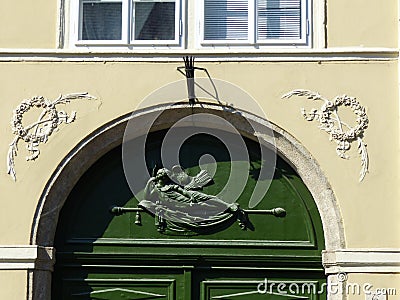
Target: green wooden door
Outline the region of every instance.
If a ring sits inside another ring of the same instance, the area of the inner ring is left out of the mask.
[[[55,240],[57,255],[52,287],[53,299],[254,299],[325,299],[325,279],[321,261],[321,252],[324,246],[323,231],[317,209],[311,195],[295,171],[283,159],[278,158],[273,182],[263,200],[254,209],[265,210],[282,206],[286,211],[285,217],[262,214],[248,215],[251,226],[244,230],[233,220],[211,230],[180,235],[157,231],[154,215],[142,211],[140,226],[135,213],[128,213],[117,216],[110,213],[110,207],[137,208],[138,200],[133,197],[125,179],[121,159],[121,147],[117,147],[98,160],[81,178],[69,196],[60,214]],[[189,138],[182,147],[180,155],[181,164],[189,174],[195,175],[199,172],[198,159],[205,153],[213,155],[218,165],[212,184],[205,186],[201,192],[211,195],[223,187],[230,169],[230,159],[226,149],[216,138],[202,133]],[[249,195],[258,179],[257,172],[261,163],[259,145],[245,138],[251,161],[247,186],[238,201],[242,209],[247,209]],[[161,165],[160,148],[165,131],[150,134],[148,139],[146,157],[149,169]]]

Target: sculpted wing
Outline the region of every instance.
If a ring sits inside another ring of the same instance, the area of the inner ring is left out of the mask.
[[[206,170],[201,170],[195,177],[191,177],[191,181],[186,185],[183,187],[187,190],[193,189],[197,189],[201,188],[211,181],[212,179],[212,178],[208,173]]]
[[[184,172],[180,166],[174,166],[172,169],[172,179],[176,180],[180,185],[184,187],[184,189],[189,190],[202,188],[204,186],[212,180],[212,178],[208,173],[206,170],[201,170],[196,176],[192,177],[188,175]]]

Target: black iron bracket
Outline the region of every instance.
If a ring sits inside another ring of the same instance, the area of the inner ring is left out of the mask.
[[[194,105],[197,98],[196,99],[195,90],[195,70],[200,70],[205,72],[210,79],[210,76],[207,70],[207,69],[194,66],[194,57],[192,56],[187,56],[183,58],[185,65],[186,66],[177,67],[177,69],[180,73],[186,77],[187,83],[188,100],[191,105]]]

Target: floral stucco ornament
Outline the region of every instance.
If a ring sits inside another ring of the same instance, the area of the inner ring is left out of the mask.
[[[66,104],[75,99],[97,99],[87,93],[72,93],[74,94],[60,95],[56,100],[51,101],[41,96],[36,96],[32,98],[23,100],[13,112],[13,117],[11,123],[12,132],[16,136],[11,143],[9,149],[7,156],[7,172],[15,181],[16,177],[15,164],[14,159],[17,155],[18,149],[18,142],[21,140],[26,143],[26,148],[30,155],[26,157],[27,161],[36,159],[40,155],[39,144],[48,142],[48,139],[53,132],[58,130],[58,126],[62,123],[68,124],[74,121],[76,117],[76,112],[72,111],[70,115],[62,110],[57,110],[57,105],[62,104]],[[24,114],[33,108],[42,109],[42,111],[37,121],[24,127],[22,122]]]
[[[369,159],[366,145],[363,140],[364,131],[367,129],[369,121],[366,113],[366,109],[355,99],[357,98],[346,96],[348,95],[337,96],[332,100],[325,99],[318,93],[307,90],[297,89],[299,90],[294,90],[282,96],[282,98],[289,98],[293,96],[307,97],[307,99],[314,101],[322,101],[324,102],[320,109],[312,109],[308,114],[303,107],[302,110],[302,114],[307,121],[311,121],[316,120],[320,122],[319,128],[330,134],[330,140],[334,140],[337,144],[336,151],[339,156],[344,159],[348,159],[347,151],[350,150],[352,142],[357,141],[358,147],[358,151],[361,157],[361,167],[359,180],[362,181],[368,171]],[[342,121],[338,114],[338,107],[345,106],[350,108],[356,116],[356,126],[351,126]]]

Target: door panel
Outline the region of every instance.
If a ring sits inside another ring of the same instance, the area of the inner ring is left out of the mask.
[[[262,270],[255,268],[250,270],[226,269],[204,271],[199,269],[194,273],[193,282],[194,289],[192,299],[206,300],[217,299],[249,300],[254,299],[276,299],[280,300],[291,299],[308,299],[312,300],[321,299],[325,299],[325,277],[317,272],[280,271]]]
[[[81,267],[76,266],[64,267],[64,273],[61,279],[62,290],[54,291],[53,295],[54,299],[80,299],[84,300],[89,299],[104,299],[108,300],[121,299],[154,299],[173,300],[175,299],[184,300],[185,286],[184,274],[183,270],[174,269],[166,271],[163,267],[146,269],[132,269],[126,270],[114,267],[110,268],[103,265],[95,267]]]
[[[308,299],[313,300],[325,298],[325,288],[317,281],[309,281],[305,282],[300,280],[296,281],[278,280],[280,281],[269,281],[269,284],[265,285],[263,279],[256,281],[245,281],[241,280],[237,281],[233,280],[229,281],[219,281],[215,280],[203,281],[201,284],[201,300],[223,299],[244,300],[263,299],[274,300],[297,299]],[[281,287],[278,288],[279,284]]]
[[[65,294],[68,294],[71,299],[103,299],[107,300],[120,299],[151,299],[170,300],[175,299],[175,280],[163,280],[161,279],[155,280],[144,278],[139,279],[141,280],[124,280],[119,279],[115,280],[86,280],[85,282],[90,286],[91,290],[85,290],[85,288],[80,286],[81,280],[71,281],[64,280],[64,284],[66,288]]]

